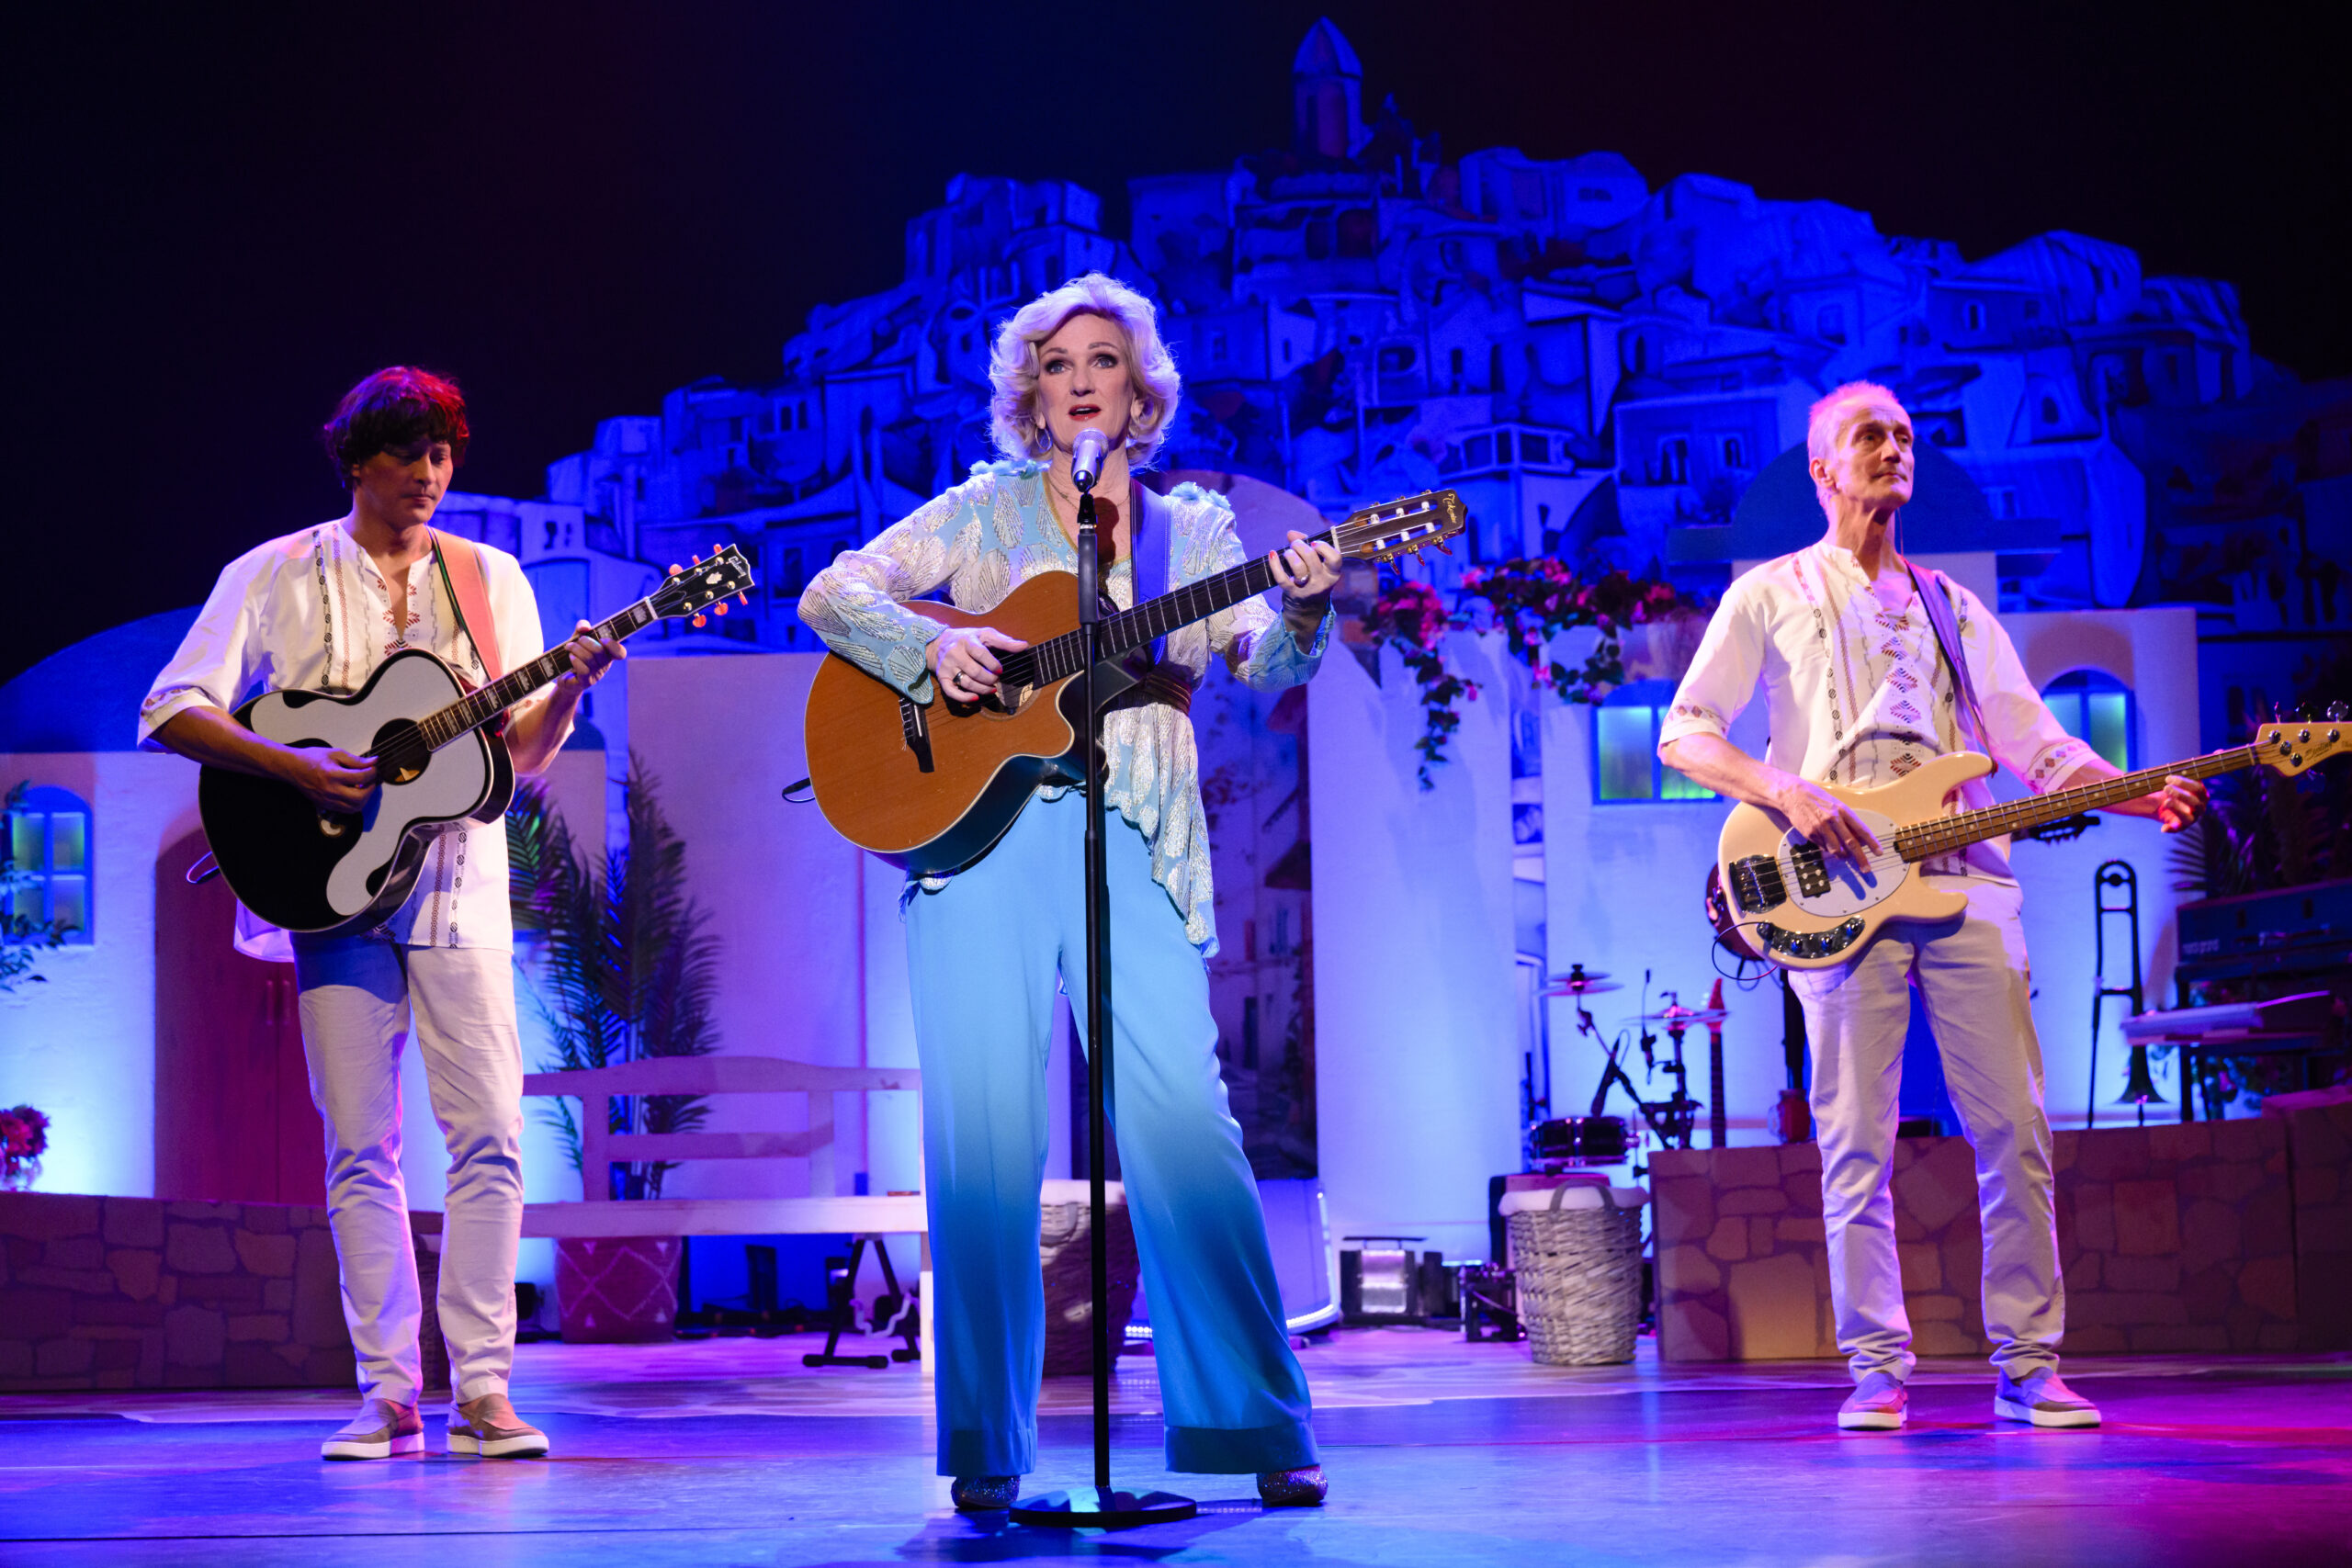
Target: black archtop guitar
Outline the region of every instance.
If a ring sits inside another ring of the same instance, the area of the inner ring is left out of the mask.
[[[212,766],[202,768],[198,794],[202,821],[220,868],[239,900],[262,919],[296,932],[330,934],[367,929],[398,909],[413,889],[435,827],[465,819],[495,823],[512,800],[514,774],[503,739],[489,727],[508,709],[569,670],[568,642],[479,689],[469,690],[447,663],[425,649],[404,649],[383,660],[356,694],[292,691],[264,694],[238,708],[235,717],[256,733],[292,746],[337,748],[376,762],[379,783],[361,814],[324,811],[289,783]],[[599,639],[622,640],[663,618],[701,617],[753,585],[750,566],[738,549],[729,546],[667,577],[654,592],[594,628]]]

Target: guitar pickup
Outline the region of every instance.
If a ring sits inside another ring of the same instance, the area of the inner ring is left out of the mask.
[[[1822,897],[1830,891],[1832,884],[1825,864],[1825,852],[1819,845],[1807,841],[1792,846],[1789,855],[1791,865],[1795,874],[1801,897]]]
[[[1741,913],[1753,915],[1775,908],[1788,900],[1785,885],[1776,862],[1769,856],[1751,856],[1734,863],[1731,867],[1734,896]]]
[[[930,737],[922,705],[901,694],[899,700],[902,724],[902,734],[909,750],[916,759],[920,772],[929,773],[935,771]]]

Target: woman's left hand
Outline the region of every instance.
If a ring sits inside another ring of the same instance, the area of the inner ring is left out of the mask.
[[[1335,546],[1325,539],[1309,540],[1295,529],[1288,534],[1289,546],[1269,555],[1268,561],[1287,602],[1310,605],[1319,614],[1339,581],[1342,558]]]

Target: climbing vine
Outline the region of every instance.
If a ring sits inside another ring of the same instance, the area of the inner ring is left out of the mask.
[[[1509,656],[1526,666],[1538,687],[1551,689],[1566,701],[1596,705],[1624,680],[1623,629],[1687,614],[1704,615],[1711,606],[1685,596],[1670,582],[1615,570],[1588,578],[1549,557],[1464,569],[1453,608],[1430,584],[1402,580],[1382,592],[1364,617],[1365,633],[1396,651],[1419,685],[1425,727],[1417,745],[1420,787],[1432,788],[1431,767],[1448,760],[1447,748],[1461,721],[1460,702],[1477,699],[1478,684],[1450,667],[1442,653],[1442,639],[1449,630],[1493,629],[1502,635]],[[1553,640],[1565,632],[1589,626],[1600,635],[1580,665],[1573,668],[1550,654]]]

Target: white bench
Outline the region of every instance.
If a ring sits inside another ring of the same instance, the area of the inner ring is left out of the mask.
[[[923,1367],[932,1368],[931,1278],[927,1215],[922,1194],[842,1195],[834,1156],[834,1094],[920,1089],[920,1072],[913,1067],[836,1067],[748,1055],[649,1058],[611,1067],[526,1074],[523,1093],[581,1099],[582,1201],[526,1204],[521,1235],[559,1239],[785,1234],[916,1235],[920,1239],[919,1280]],[[610,1165],[714,1158],[807,1158],[811,1195],[795,1198],[673,1198],[616,1201],[610,1197]],[[615,1134],[608,1129],[610,1096],[796,1093],[808,1097],[806,1131]]]

